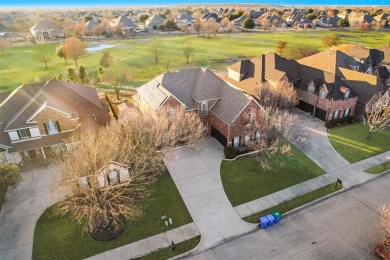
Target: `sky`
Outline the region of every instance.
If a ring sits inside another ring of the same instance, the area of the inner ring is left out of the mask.
[[[74,7],[91,6],[95,7],[106,6],[147,6],[145,5],[154,6],[168,5],[189,4],[220,4],[237,3],[246,4],[244,3],[253,4],[263,4],[286,5],[356,5],[364,5],[368,6],[373,5],[384,5],[389,6],[390,0],[329,0],[325,1],[321,0],[270,0],[266,1],[262,0],[235,0],[232,2],[225,0],[151,0],[138,1],[132,0],[113,0],[109,1],[99,0],[60,0],[62,1],[54,0],[0,0],[0,7],[4,8],[17,7]]]

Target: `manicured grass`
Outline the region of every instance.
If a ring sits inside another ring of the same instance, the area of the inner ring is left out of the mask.
[[[226,71],[226,66],[234,62],[238,59],[257,56],[267,51],[274,51],[278,41],[287,41],[289,45],[306,44],[321,50],[325,49],[322,43],[322,38],[335,32],[329,31],[286,31],[251,33],[240,33],[234,34],[230,37],[226,34],[219,35],[215,38],[205,38],[194,36],[182,36],[162,37],[158,40],[162,41],[161,53],[158,64],[154,63],[150,48],[153,38],[139,38],[128,40],[105,39],[100,43],[111,44],[117,44],[117,46],[106,50],[113,56],[113,64],[130,66],[133,81],[131,85],[137,87],[166,71],[168,60],[170,65],[168,70],[175,71],[187,67],[201,66]],[[55,48],[60,44],[47,44],[47,48],[53,55],[48,65],[49,69],[45,70],[44,64],[37,57],[36,46],[9,47],[0,54],[0,90],[13,89],[19,86],[22,81],[33,81],[37,78],[45,80],[61,74],[66,78],[66,70],[70,67],[74,67],[75,63],[71,59],[66,66],[63,60],[54,55]],[[359,44],[370,47],[382,46],[390,42],[390,34],[386,32],[371,32],[363,35],[359,32],[340,32],[343,43],[350,44]],[[96,71],[100,67],[99,60],[103,51],[89,54],[78,60],[79,66],[84,66],[88,70]],[[194,54],[189,65],[186,63],[182,48],[185,41],[191,42],[194,49]],[[100,44],[94,41],[94,45]]]
[[[306,194],[285,202],[269,209],[260,212],[249,216],[242,219],[248,222],[253,223],[259,223],[259,219],[260,217],[271,213],[276,210],[280,212],[280,213],[284,213],[306,204],[310,202],[325,196],[343,188],[343,184],[337,184],[337,188],[335,185],[337,183],[332,183],[313,191]]]
[[[238,157],[235,161],[223,161],[221,167],[221,176],[225,192],[233,206],[236,206],[250,201],[270,194],[315,177],[322,175],[324,171],[296,147],[291,144],[292,152],[290,156],[279,154],[277,156],[287,164],[283,167],[275,163],[271,164],[275,172],[267,172],[263,170],[251,156]]]
[[[126,227],[122,234],[117,238],[113,240],[105,242],[93,240],[88,233],[82,232],[82,226],[72,221],[69,217],[57,215],[57,209],[56,205],[49,208],[43,213],[37,222],[34,235],[33,250],[33,259],[81,259],[151,236],[162,233],[169,230],[193,222],[184,203],[174,183],[169,174],[165,174],[151,187],[152,191],[151,196],[145,199],[142,203],[144,210],[143,216],[138,219],[126,222]],[[173,225],[165,228],[164,221],[160,217],[167,216],[173,219]]]
[[[385,162],[375,166],[369,168],[365,170],[365,172],[373,174],[378,174],[383,172],[387,170],[390,170],[390,160],[389,160]]]
[[[190,239],[180,243],[176,244],[176,248],[174,252],[171,247],[170,247],[153,252],[145,256],[136,259],[139,260],[145,260],[168,259],[181,254],[189,251],[197,246],[200,241],[200,236],[197,236],[197,237]]]
[[[373,133],[369,139],[367,138],[369,130],[368,126],[363,124],[354,125],[330,130],[328,132],[329,139],[333,146],[341,156],[351,163],[353,163],[361,160],[384,152],[390,149],[390,130],[384,130],[380,132]]]

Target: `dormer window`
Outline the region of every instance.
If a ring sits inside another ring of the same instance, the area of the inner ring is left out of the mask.
[[[310,93],[314,93],[315,91],[315,86],[313,82],[311,82],[308,86],[308,92]]]
[[[22,129],[18,130],[18,134],[20,138],[27,138],[31,137],[31,134],[29,129],[27,127],[26,129]]]
[[[322,88],[319,93],[319,97],[322,98],[326,98],[327,94],[327,92],[325,88]]]
[[[46,134],[56,134],[60,132],[60,129],[58,121],[49,120],[47,123],[44,123],[45,130]]]
[[[206,101],[202,101],[201,104],[201,114],[203,115],[207,115],[208,113],[208,102]]]

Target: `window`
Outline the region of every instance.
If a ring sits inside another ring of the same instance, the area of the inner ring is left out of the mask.
[[[250,136],[248,133],[245,137],[245,144],[247,147],[250,143]]]
[[[339,115],[339,110],[336,110],[335,112],[334,110],[333,119],[337,119]]]
[[[350,90],[346,90],[345,94],[344,95],[344,100],[348,100],[348,99],[350,95]]]
[[[311,82],[308,86],[308,92],[310,93],[314,93],[315,91],[315,86],[313,82]]]
[[[201,101],[201,114],[203,115],[208,114],[208,103],[207,101],[203,101],[202,103]]]
[[[168,118],[172,118],[174,115],[174,109],[171,107],[170,107],[167,112],[167,116]]]
[[[255,136],[256,142],[259,142],[261,137],[261,136],[260,132],[256,132]]]
[[[246,124],[252,123],[252,113],[250,110],[247,114],[246,119]]]
[[[18,129],[18,134],[20,137],[21,138],[27,138],[31,137],[31,135],[29,129],[20,129],[19,131]]]
[[[327,95],[327,91],[323,88],[322,88],[319,93],[320,98],[326,98]]]
[[[58,122],[56,121],[50,120],[46,123],[47,133],[50,134],[57,134],[59,132],[58,127]]]
[[[347,108],[344,112],[344,117],[345,117],[349,116],[350,110],[350,108]]]
[[[240,147],[239,146],[240,141],[240,137],[239,136],[235,136],[237,137],[234,137],[233,143],[233,147],[236,148]]]

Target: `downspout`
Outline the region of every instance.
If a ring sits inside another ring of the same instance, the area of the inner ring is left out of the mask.
[[[227,146],[228,146],[230,139],[230,125],[228,125],[228,135]]]

